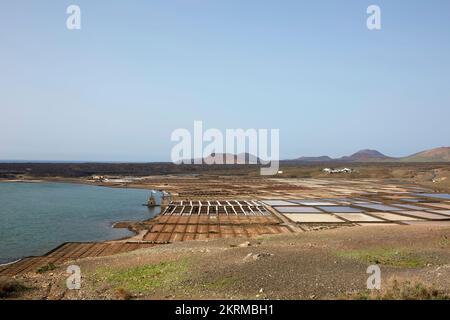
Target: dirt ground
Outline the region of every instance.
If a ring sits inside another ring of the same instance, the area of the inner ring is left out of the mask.
[[[42,273],[30,273],[18,276],[14,279],[24,288],[9,298],[22,299],[357,299],[380,298],[396,299],[415,298],[421,299],[448,298],[450,294],[450,227],[426,226],[344,227],[335,229],[284,235],[264,236],[254,239],[225,239],[183,242],[160,246],[108,257],[80,259]],[[81,290],[66,290],[67,266],[72,264],[80,265],[82,276]],[[366,289],[367,267],[376,263],[381,269],[381,290],[370,291]]]

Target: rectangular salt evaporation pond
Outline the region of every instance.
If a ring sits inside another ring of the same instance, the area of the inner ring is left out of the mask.
[[[422,203],[425,205],[436,208],[446,209],[450,209],[450,203]]]
[[[370,214],[380,218],[395,222],[398,221],[415,221],[420,220],[422,219],[410,217],[406,216],[402,216],[402,215],[385,212],[371,212]]]
[[[267,205],[272,206],[289,206],[296,205],[292,203],[287,201],[281,200],[264,200],[260,201]]]
[[[382,222],[383,220],[363,214],[359,213],[338,213],[336,215],[349,221],[354,222]]]
[[[376,202],[360,201],[355,201],[348,203],[351,204],[360,205],[371,204],[376,203]]]
[[[342,223],[346,222],[332,215],[323,213],[321,214],[285,214],[286,217],[295,222],[302,223]]]
[[[404,204],[391,204],[394,206],[403,208],[411,210],[425,210],[426,208],[416,205]]]
[[[281,213],[320,213],[320,211],[314,208],[308,207],[294,206],[292,207],[275,207],[275,211],[276,210]]]
[[[450,194],[446,194],[430,193],[418,193],[420,194],[415,194],[415,196],[425,197],[438,199],[449,200],[450,200]]]
[[[363,210],[346,206],[321,206],[317,207],[324,211],[332,213],[359,213],[363,212]]]
[[[404,201],[405,202],[419,203],[419,202],[423,201],[423,199],[411,198],[401,198],[400,200]]]
[[[428,210],[428,212],[436,213],[438,214],[445,215],[450,217],[450,210]]]
[[[378,211],[398,211],[403,210],[403,209],[390,206],[386,205],[378,204],[366,204],[364,205],[360,204],[359,207],[361,207]]]
[[[292,202],[298,204],[309,206],[332,206],[337,204],[335,203],[325,201],[319,200],[321,199],[314,200],[310,199],[312,200],[289,200]]]
[[[449,219],[449,217],[432,213],[419,211],[401,211],[400,213],[420,218],[434,220],[440,220]]]

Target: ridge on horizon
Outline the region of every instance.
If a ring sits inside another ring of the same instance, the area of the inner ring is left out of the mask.
[[[450,162],[450,147],[439,147],[422,151],[403,157],[394,157],[388,156],[377,150],[371,149],[363,149],[356,152],[349,156],[345,156],[334,158],[326,155],[318,156],[303,156],[292,159],[280,159],[280,161],[299,162]],[[0,163],[44,163],[66,164],[97,163],[107,163],[118,164],[125,163],[130,164],[137,163],[141,164],[150,163],[172,163],[169,161],[133,161],[87,160],[16,160],[0,159]],[[239,154],[225,153],[219,153],[217,154],[212,154],[202,159],[206,159],[215,156],[220,156],[224,157],[224,163],[227,163],[227,159],[232,158],[236,160]],[[244,153],[246,162],[250,159],[253,159],[258,165],[267,161],[247,152]],[[190,159],[192,162],[196,159]]]
[[[360,150],[349,156],[345,156],[338,158],[332,158],[328,156],[312,156],[308,157],[304,156],[289,161],[308,162],[340,162],[338,161],[347,162],[380,162],[385,161],[398,162],[450,162],[450,147],[438,147],[436,148],[430,149],[419,152],[403,157],[393,157],[385,155],[377,150],[367,149]]]

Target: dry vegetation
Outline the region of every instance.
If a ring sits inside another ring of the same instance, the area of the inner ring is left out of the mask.
[[[7,277],[0,277],[0,298],[14,298],[18,297],[22,294],[24,293],[27,288],[27,287],[23,285],[20,281]]]
[[[418,282],[412,282],[407,280],[401,281],[394,279],[387,284],[386,288],[379,290],[360,292],[346,297],[347,299],[364,300],[450,300],[450,294],[444,290],[440,290],[428,285]]]
[[[80,265],[82,272],[82,288],[78,292],[65,289],[65,264],[49,273],[31,273],[18,276],[17,280],[27,285],[31,289],[21,292],[20,298],[29,299],[235,299],[448,299],[450,292],[450,252],[449,248],[450,229],[446,227],[396,226],[392,227],[375,227],[343,228],[296,234],[269,236],[262,236],[243,245],[244,239],[223,239],[204,241],[181,242],[107,257],[87,258],[67,263]],[[367,266],[376,263],[380,266],[382,274],[382,291],[370,291],[366,290]]]

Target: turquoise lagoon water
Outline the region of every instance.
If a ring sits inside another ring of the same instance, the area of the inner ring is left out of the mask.
[[[114,222],[126,220],[143,220],[151,218],[159,213],[159,208],[150,209],[143,205],[146,201],[151,191],[147,190],[102,187],[78,184],[60,183],[39,183],[5,182],[0,184],[0,264],[16,260],[28,256],[44,254],[64,242],[75,241],[97,241],[117,239],[133,235],[129,230],[111,228]]]

